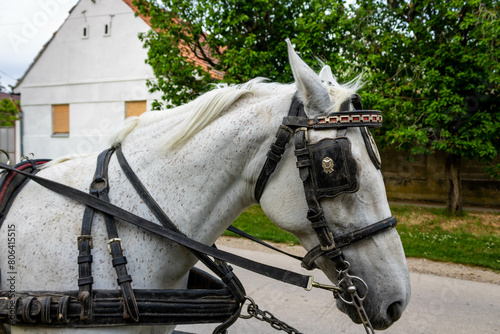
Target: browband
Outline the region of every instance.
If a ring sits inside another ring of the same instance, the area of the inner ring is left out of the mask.
[[[382,118],[381,111],[371,110],[357,110],[355,111],[348,111],[336,112],[329,115],[310,119],[306,117],[294,116],[288,116],[283,118],[283,125],[291,127],[305,127],[317,130],[333,128],[356,127],[382,127]]]

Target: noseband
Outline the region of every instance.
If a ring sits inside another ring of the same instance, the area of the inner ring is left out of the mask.
[[[337,297],[356,308],[368,334],[373,330],[362,304],[368,292],[368,287],[362,279],[348,274],[349,264],[344,258],[340,249],[396,226],[397,222],[393,216],[346,234],[335,236],[325,219],[323,210],[319,200],[325,197],[334,197],[342,193],[353,193],[358,190],[357,165],[352,155],[350,141],[346,136],[347,127],[356,127],[360,129],[369,156],[376,168],[380,169],[380,157],[368,128],[382,126],[382,116],[380,111],[362,110],[360,95],[355,94],[341,105],[341,111],[333,113],[325,117],[308,118],[304,110],[304,106],[295,93],[287,118],[286,116],[276,135],[276,139],[267,154],[267,159],[256,183],[254,197],[259,201],[269,178],[276,168],[286,148],[287,143],[294,137],[295,153],[300,177],[303,183],[308,208],[307,217],[316,233],[320,244],[310,250],[302,261],[302,266],[310,271],[316,267],[315,261],[322,256],[326,256],[333,264],[339,274],[339,286],[344,285],[351,297],[336,293]],[[330,130],[337,129],[337,137],[324,139],[314,144],[308,143],[308,130]],[[361,298],[358,293],[360,286],[364,286]],[[347,111],[351,102],[356,110]]]

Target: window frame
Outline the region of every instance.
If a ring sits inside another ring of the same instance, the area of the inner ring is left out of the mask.
[[[69,137],[70,133],[70,104],[53,104],[52,107],[52,137]]]

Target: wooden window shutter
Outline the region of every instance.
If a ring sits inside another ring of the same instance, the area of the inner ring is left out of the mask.
[[[53,105],[53,133],[56,134],[69,134],[69,104],[66,104],[62,105]]]
[[[147,102],[145,101],[130,101],[126,102],[126,117],[135,116],[139,116],[147,110]]]

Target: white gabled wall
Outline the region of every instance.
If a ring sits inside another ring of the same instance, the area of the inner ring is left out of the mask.
[[[147,51],[137,37],[138,33],[148,31],[150,27],[139,17],[135,17],[133,10],[121,0],[80,0],[64,23],[30,69],[16,90],[21,93],[21,104],[24,115],[23,142],[24,154],[34,153],[35,157],[53,158],[67,154],[76,153],[85,154],[105,148],[107,144],[107,136],[125,117],[125,101],[148,100],[148,111],[152,102],[159,94],[152,95],[147,92],[146,80],[154,78],[151,68],[144,62],[147,57]],[[68,137],[52,136],[52,108],[53,104],[70,104],[70,132]],[[88,27],[88,38],[83,38],[83,27]],[[105,36],[105,24],[108,24],[109,34]]]

